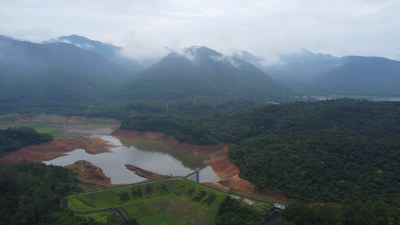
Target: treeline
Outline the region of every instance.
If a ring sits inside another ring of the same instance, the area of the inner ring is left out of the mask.
[[[52,136],[48,134],[41,134],[31,128],[25,127],[11,127],[4,130],[0,130],[0,154],[13,151],[28,145],[44,143],[47,142],[52,141]]]
[[[325,206],[309,207],[302,205],[292,205],[287,207],[284,211],[277,225],[322,225],[320,224],[329,225],[395,225],[400,224],[400,199],[395,199],[389,203],[382,201],[373,201],[361,202],[361,201],[350,204],[338,206]]]
[[[66,209],[62,209],[61,199],[68,194],[81,191],[73,172],[60,166],[46,165],[42,163],[24,162],[14,166],[0,165],[0,225],[51,225],[55,224],[60,225],[120,225],[121,221],[112,214],[108,216],[105,223],[100,223],[86,217],[74,216],[73,213]]]
[[[0,165],[0,224],[9,225],[23,225],[46,224],[97,224],[92,221],[82,218],[76,218],[70,213],[61,210],[60,205],[60,198],[68,193],[74,192],[79,190],[75,178],[71,171],[58,166],[50,166],[40,163],[34,163],[26,162],[15,166]]]

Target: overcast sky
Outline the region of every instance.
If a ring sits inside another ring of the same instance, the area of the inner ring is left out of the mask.
[[[229,0],[69,0],[0,0],[0,34],[35,41],[42,41],[64,35],[75,34],[125,47],[127,53],[136,57],[149,57],[166,53],[165,46],[174,49],[197,45],[203,45],[226,53],[233,49],[243,49],[271,59],[274,54],[290,52],[305,48],[315,52],[330,53],[338,56],[349,55],[374,55],[400,59],[400,0]]]

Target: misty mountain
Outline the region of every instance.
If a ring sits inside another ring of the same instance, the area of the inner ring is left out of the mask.
[[[77,47],[90,51],[94,52],[121,66],[130,71],[134,73],[138,73],[139,71],[143,70],[149,66],[148,62],[144,63],[140,63],[137,61],[124,55],[121,53],[122,49],[121,47],[106,43],[94,40],[89,39],[85,37],[76,35],[71,35],[67,36],[62,36],[55,39],[48,41],[51,42],[59,42],[71,44]]]
[[[382,96],[387,96],[400,95],[400,62],[384,58],[376,57],[349,56],[340,58],[340,64],[315,78],[311,81],[310,85],[314,87],[318,87],[327,91],[327,93],[331,93],[343,95],[359,95]]]
[[[74,46],[70,44],[60,43],[45,43],[39,44],[15,40],[11,38],[0,36],[0,102],[7,102],[54,103],[74,103],[103,98],[122,84],[128,77],[128,72],[121,67],[111,62],[102,56],[90,51],[85,50]]]
[[[313,53],[303,48],[300,52],[291,54],[280,55],[280,63],[269,65],[261,58],[244,51],[235,55],[255,65],[267,73],[273,78],[290,88],[303,94],[328,95],[346,95],[350,96],[354,95],[381,96],[400,95],[398,88],[400,84],[400,71],[399,66],[400,62],[378,57],[366,57],[356,56],[336,57],[329,54]]]
[[[133,78],[123,93],[125,99],[178,99],[195,97],[212,98],[250,98],[260,100],[265,100],[269,98],[281,98],[283,94],[290,95],[293,93],[271,78],[258,68],[247,62],[238,58],[224,55],[211,49],[204,47],[193,47],[185,49],[183,52],[172,52],[157,63]]]

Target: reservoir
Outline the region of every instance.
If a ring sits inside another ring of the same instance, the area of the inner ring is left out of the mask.
[[[200,167],[200,182],[210,181],[214,182],[219,180],[218,176],[214,173],[210,166],[204,165],[202,156],[177,154],[173,151],[167,149],[160,144],[142,143],[124,138],[121,138],[109,135],[93,135],[108,142],[113,145],[109,152],[94,154],[89,154],[83,149],[77,149],[62,156],[49,161],[44,161],[44,163],[49,164],[64,166],[71,164],[79,160],[86,160],[101,168],[106,176],[111,178],[111,184],[121,184],[141,182],[146,178],[139,177],[130,170],[126,169],[125,164],[131,164],[146,170],[165,175],[180,176],[185,176],[193,172],[196,167]]]

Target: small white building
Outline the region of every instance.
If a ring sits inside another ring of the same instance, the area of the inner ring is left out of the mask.
[[[274,204],[274,208],[279,209],[280,209],[284,210],[285,208],[286,207],[282,204],[276,203]]]

